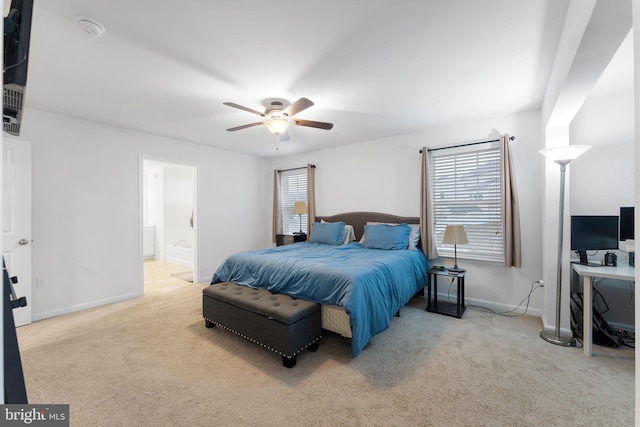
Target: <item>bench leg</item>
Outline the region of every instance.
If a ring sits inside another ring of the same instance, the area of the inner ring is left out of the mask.
[[[296,365],[297,359],[297,355],[292,356],[294,357],[289,358],[285,356],[282,356],[283,366],[287,367],[288,368],[292,368]]]
[[[310,352],[314,352],[318,350],[319,346],[319,340],[316,341],[308,347],[308,349]]]
[[[211,328],[215,326],[215,323],[212,322],[207,319],[205,319],[205,327],[207,328]]]

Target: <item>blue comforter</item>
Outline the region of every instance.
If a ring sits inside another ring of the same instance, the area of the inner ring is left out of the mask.
[[[221,265],[212,278],[212,284],[224,281],[229,281],[255,288],[265,288],[273,292],[344,308],[349,317],[352,334],[352,356],[357,356],[373,336],[389,327],[390,320],[411,297],[426,285],[429,262],[420,250],[383,250],[362,248],[359,243],[336,246],[304,242],[261,250],[244,252],[232,255]]]

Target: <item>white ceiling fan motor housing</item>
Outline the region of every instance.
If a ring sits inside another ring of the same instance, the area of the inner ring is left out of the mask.
[[[282,102],[278,101],[273,101],[270,105],[265,108],[265,113],[267,116],[274,117],[281,117],[283,116],[282,111],[284,110],[284,106]]]

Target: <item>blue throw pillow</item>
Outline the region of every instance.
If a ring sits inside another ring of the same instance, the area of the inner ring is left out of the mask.
[[[362,247],[373,249],[399,250],[408,248],[408,238],[412,228],[407,224],[391,225],[383,224],[368,224],[364,226],[364,234],[365,238]]]
[[[314,243],[319,243],[333,245],[338,245],[342,243],[345,224],[344,222],[339,222],[325,223],[315,222],[312,227],[309,242]]]

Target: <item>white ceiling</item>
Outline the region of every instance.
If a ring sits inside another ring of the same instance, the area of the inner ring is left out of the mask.
[[[569,0],[334,0],[312,1],[290,0],[232,0],[35,0],[26,102],[29,107],[163,136],[264,157],[286,155],[414,132],[444,122],[463,122],[465,118],[502,115],[540,107]],[[276,138],[263,125],[231,133],[224,129],[261,120],[258,116],[221,104],[228,100],[259,111],[272,99],[279,98],[292,102],[304,96],[316,103],[297,118],[335,123],[332,131],[294,126],[290,131],[291,140],[276,146]],[[107,29],[101,37],[93,37],[83,32],[75,22],[78,17],[92,17]]]

